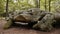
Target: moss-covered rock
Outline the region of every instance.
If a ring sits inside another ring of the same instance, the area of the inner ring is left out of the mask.
[[[7,22],[7,24],[6,22],[3,28],[4,29],[8,29],[13,23],[12,19],[9,19]]]
[[[33,24],[33,28],[39,28],[39,30],[48,31],[52,30],[53,27],[52,24],[54,21],[54,15],[52,14],[46,14],[41,21],[38,21],[38,23],[34,25]]]

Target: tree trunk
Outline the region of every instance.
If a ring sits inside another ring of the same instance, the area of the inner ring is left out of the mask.
[[[49,13],[51,10],[51,0],[49,0]]]
[[[45,1],[45,12],[47,9],[46,4],[46,0]]]
[[[6,17],[8,16],[8,2],[9,0],[6,1]],[[6,19],[8,19],[6,18]]]
[[[36,8],[40,8],[40,0],[35,0]]]

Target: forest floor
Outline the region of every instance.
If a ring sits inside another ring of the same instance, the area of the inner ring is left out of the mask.
[[[0,34],[60,34],[60,29],[55,29],[50,32],[46,32],[35,30],[30,28],[24,27],[18,26],[20,27],[14,26],[11,27],[11,28],[4,30],[3,27],[6,22],[5,20],[0,20]]]

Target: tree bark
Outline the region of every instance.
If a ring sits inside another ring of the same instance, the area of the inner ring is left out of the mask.
[[[8,4],[9,0],[7,0],[6,3],[6,16],[8,16]]]
[[[51,0],[49,0],[49,13],[51,10]]]
[[[47,9],[46,4],[46,0],[45,1],[45,12]]]
[[[40,8],[40,0],[35,0],[36,8]]]

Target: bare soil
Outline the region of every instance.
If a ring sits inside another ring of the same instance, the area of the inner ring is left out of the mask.
[[[11,26],[11,28],[4,30],[3,27],[6,22],[5,20],[0,20],[0,34],[60,34],[60,29],[55,29],[50,32],[45,32],[32,29],[26,26],[22,26],[16,25],[18,26],[14,25],[16,26]]]

